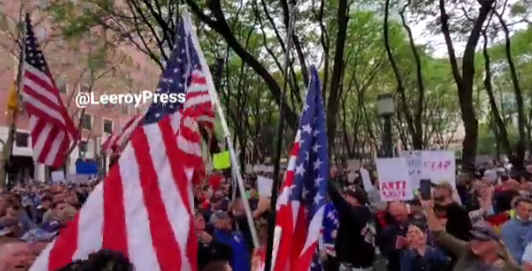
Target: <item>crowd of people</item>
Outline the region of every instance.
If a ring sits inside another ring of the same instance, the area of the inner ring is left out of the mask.
[[[527,171],[514,171],[494,165],[486,165],[473,176],[457,176],[456,187],[446,182],[433,183],[431,198],[402,201],[382,202],[378,196],[378,179],[373,175],[371,184],[363,183],[359,170],[349,170],[341,166],[333,166],[329,183],[329,202],[326,207],[318,255],[325,270],[445,271],[450,270],[532,270],[532,174]],[[268,218],[270,214],[270,198],[258,193],[256,173],[245,175],[246,197],[251,208],[259,241],[259,247],[253,249],[252,234],[247,221],[242,198],[233,189],[230,175],[213,172],[202,184],[195,187],[195,205],[194,224],[199,243],[198,252],[199,271],[231,270],[240,271],[264,271],[268,233]],[[40,252],[73,218],[98,182],[56,185],[33,183],[0,190],[0,270],[27,270]],[[135,270],[126,258],[116,252],[103,250],[95,252],[87,259],[74,262],[61,270]]]

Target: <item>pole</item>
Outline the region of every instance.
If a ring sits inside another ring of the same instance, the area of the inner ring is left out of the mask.
[[[243,178],[242,179],[239,163],[232,142],[228,126],[216,91],[215,90],[213,81],[210,72],[206,72],[209,93],[215,105],[224,133],[224,137],[227,142],[228,148],[229,149],[232,166],[236,175],[239,191],[240,192],[251,234],[254,247],[258,249],[259,244],[255,226],[251,212],[244,185]],[[204,55],[200,48],[195,29],[192,25],[190,16],[188,12],[185,12],[183,17],[187,22],[187,24],[191,29],[192,40],[197,50],[202,67],[208,68]]]
[[[294,14],[294,8],[293,3],[289,2],[287,37],[287,45],[285,55],[285,63],[284,70],[285,78],[279,104],[280,115],[279,120],[279,124],[277,132],[277,143],[275,155],[273,183],[271,195],[272,195],[270,206],[271,214],[268,220],[268,238],[266,256],[265,269],[263,270],[270,271],[274,266],[273,258],[277,255],[273,255],[274,247],[275,226],[276,218],[276,204],[278,196],[278,188],[281,180],[280,173],[280,163],[282,144],[282,139],[284,124],[284,98],[288,84],[289,76],[288,70],[290,61],[290,51],[292,43],[292,34],[295,21]]]
[[[5,187],[7,183],[6,182],[6,177],[7,175],[6,168],[9,164],[10,158],[11,158],[16,129],[16,121],[18,110],[19,109],[15,109],[12,113],[10,127],[9,125],[8,137],[3,147],[2,159],[0,162],[0,187]],[[20,86],[22,79],[22,70],[24,58],[25,43],[24,39],[25,27],[25,23],[23,29],[17,33],[17,42],[19,46],[19,56],[18,61],[16,81],[17,100],[20,92]],[[23,15],[23,1],[21,1],[19,12],[19,18],[18,22],[22,21]],[[18,102],[16,107],[18,108]]]
[[[384,138],[383,142],[384,146],[384,153],[385,157],[393,157],[392,130],[392,126],[391,121],[392,115],[385,115],[384,118]]]

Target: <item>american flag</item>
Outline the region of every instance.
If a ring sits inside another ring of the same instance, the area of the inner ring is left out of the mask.
[[[285,178],[277,204],[277,211],[276,226],[281,228],[281,237],[274,267],[274,271],[307,271],[314,265],[312,270],[320,269],[314,262],[321,231],[326,202],[327,184],[329,169],[327,139],[325,124],[325,117],[320,88],[320,83],[317,70],[313,66],[311,70],[312,76],[294,145],[291,152]]]
[[[62,101],[55,83],[43,54],[33,32],[29,13],[26,16],[26,27],[22,85],[22,89],[21,94],[25,108],[30,117],[30,127],[34,157],[36,161],[55,168],[62,166],[72,142],[79,139],[79,133],[69,115],[67,110]]]
[[[200,151],[201,140],[199,128],[204,124],[207,130],[213,128],[213,123],[204,123],[213,119],[214,115],[208,90],[214,91],[212,81],[188,15],[183,17],[178,29],[178,40],[161,78],[158,93],[185,93],[188,98],[184,104],[153,104],[148,110],[141,125],[136,129],[118,161],[103,182],[97,186],[75,218],[41,254],[30,270],[55,270],[66,265],[74,260],[86,258],[89,254],[102,248],[117,251],[128,257],[137,270],[197,270],[197,243],[193,227],[193,215],[192,180],[197,173],[204,171]]]
[[[116,154],[120,153],[121,149],[131,136],[133,132],[142,120],[144,115],[138,114],[129,119],[124,126],[120,129],[115,130],[106,140],[102,145],[102,152],[107,155],[108,154],[116,153]]]

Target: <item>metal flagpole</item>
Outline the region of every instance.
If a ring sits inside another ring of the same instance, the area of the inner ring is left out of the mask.
[[[276,205],[278,194],[278,190],[281,179],[280,174],[280,163],[282,143],[282,139],[284,124],[284,99],[287,87],[288,87],[289,74],[288,70],[290,61],[290,51],[292,44],[292,35],[295,22],[295,12],[294,5],[288,0],[288,15],[287,38],[287,43],[285,55],[285,63],[284,70],[285,78],[280,100],[281,101],[279,106],[280,110],[279,124],[278,128],[277,139],[278,141],[275,155],[274,170],[274,181],[272,187],[272,195],[270,208],[271,212],[268,223],[268,237],[266,257],[265,270],[269,271],[273,269],[275,263],[273,261],[276,255],[273,255],[274,250],[277,251],[274,247],[274,237],[279,236],[283,233],[278,231],[281,229],[276,230]]]
[[[259,247],[259,244],[255,226],[246,194],[245,188],[238,161],[232,142],[229,130],[220,101],[214,87],[214,85],[211,74],[208,71],[205,75],[207,78],[208,87],[210,95],[215,105],[219,117],[230,154],[231,162],[235,172],[239,190],[241,196],[252,237],[253,244],[255,248]],[[208,68],[204,55],[199,46],[199,42],[196,35],[196,30],[192,25],[190,15],[188,11],[184,11],[183,14],[187,24],[191,29],[192,39],[195,46],[196,46],[200,61],[203,67]]]

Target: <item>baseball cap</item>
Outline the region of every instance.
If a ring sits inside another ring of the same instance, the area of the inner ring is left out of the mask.
[[[480,222],[476,224],[475,224],[470,232],[474,240],[485,241],[500,241],[499,237],[492,227],[488,224],[484,222]]]

